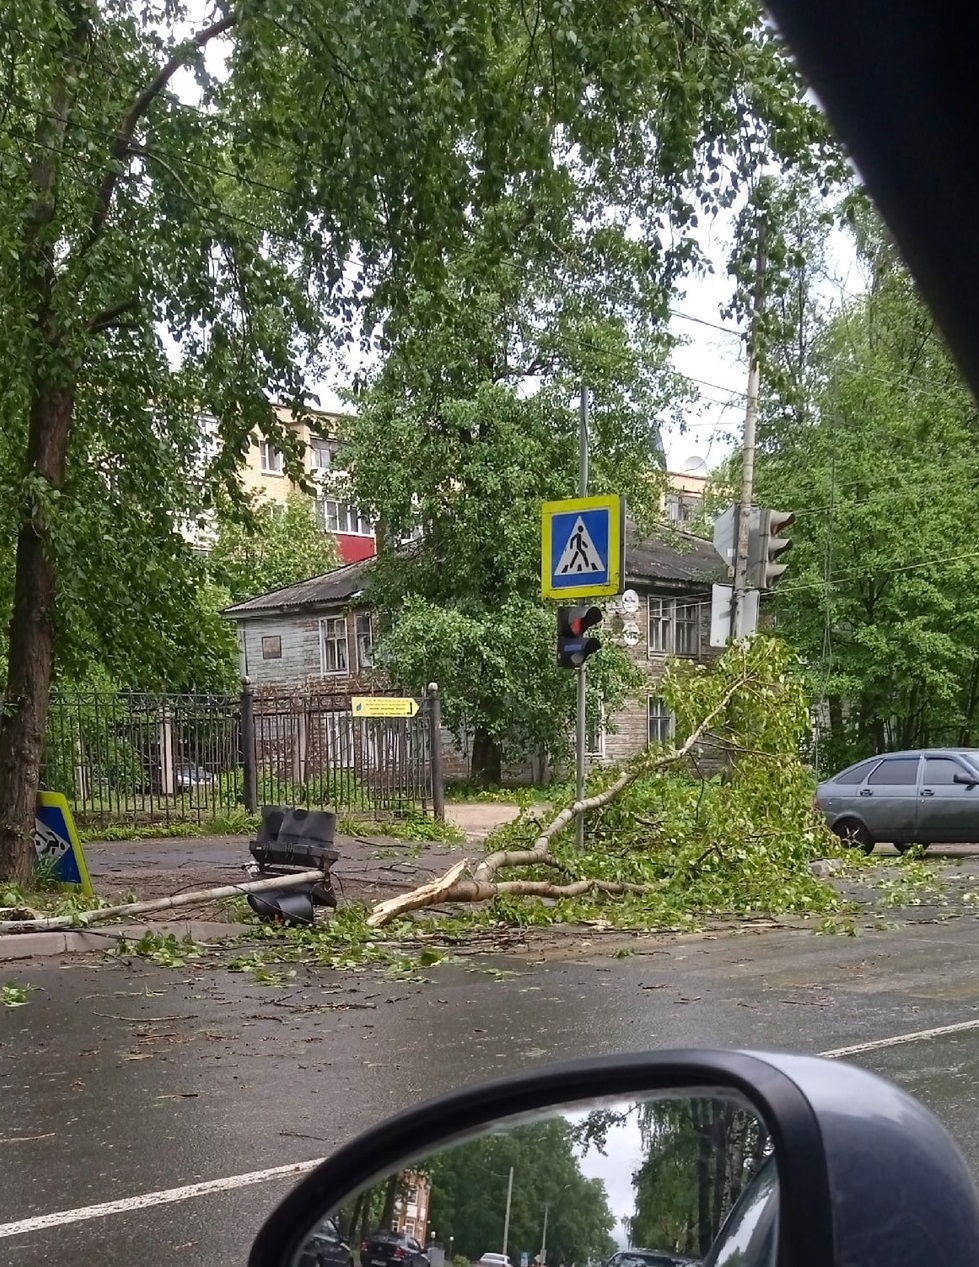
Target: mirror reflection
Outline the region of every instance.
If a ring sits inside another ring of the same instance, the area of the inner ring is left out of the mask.
[[[775,1164],[768,1131],[750,1106],[730,1092],[703,1091],[589,1105],[569,1105],[535,1118],[501,1121],[479,1134],[413,1160],[325,1211],[291,1267],[680,1267],[701,1262],[710,1267],[768,1267],[775,1262],[777,1199]]]

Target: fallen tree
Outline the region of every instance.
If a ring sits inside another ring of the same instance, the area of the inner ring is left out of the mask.
[[[790,671],[790,652],[771,638],[733,645],[714,667],[673,665],[662,685],[688,737],[672,751],[649,747],[603,789],[562,808],[526,848],[497,849],[482,858],[459,862],[437,880],[375,905],[366,923],[378,929],[411,912],[453,903],[480,903],[507,897],[541,898],[559,901],[592,895],[649,897],[666,892],[675,877],[677,867],[651,878],[636,873],[642,866],[624,864],[611,874],[594,853],[579,857],[565,847],[558,857],[554,846],[578,814],[608,810],[639,784],[650,785],[672,770],[698,763],[700,747],[708,741],[733,757],[733,771],[724,791],[731,801],[734,836],[787,839],[796,831],[810,837],[813,847],[802,852],[825,852],[826,834],[812,814],[810,779],[801,762],[798,749],[809,722],[800,680]],[[774,762],[778,762],[791,796],[776,834],[762,822],[745,823],[745,801],[759,800],[758,817],[763,819],[768,808],[752,785],[772,778]],[[612,839],[642,828],[637,852],[648,854],[664,839],[677,840],[677,828],[633,813],[628,824],[611,824]],[[685,859],[678,849],[674,861],[703,867],[712,850],[724,859],[727,837],[722,824],[704,819],[702,834],[688,833],[699,856]],[[550,867],[572,877],[558,882],[539,874]],[[530,869],[531,874],[514,878],[500,873]],[[703,779],[694,817],[699,816],[703,800]],[[688,780],[691,795],[697,795],[697,778]],[[720,785],[712,788],[716,811]]]

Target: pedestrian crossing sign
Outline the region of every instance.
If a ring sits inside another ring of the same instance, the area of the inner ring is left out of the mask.
[[[542,550],[541,573],[542,594],[546,598],[561,600],[610,596],[620,593],[624,582],[623,548],[625,506],[618,494],[542,503]]]
[[[75,826],[72,811],[64,794],[41,790],[37,795],[35,814],[34,845],[35,851],[35,869],[48,871],[56,884],[73,887],[90,897],[93,892],[84,854]]]

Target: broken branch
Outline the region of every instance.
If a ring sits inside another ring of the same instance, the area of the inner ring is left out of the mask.
[[[501,868],[551,864],[550,847],[555,836],[579,814],[606,806],[640,777],[675,765],[686,758],[739,691],[749,682],[751,675],[745,664],[736,680],[677,750],[650,759],[647,751],[601,792],[572,803],[560,811],[535,840],[531,848],[519,850],[499,850],[485,857],[472,868],[470,878],[462,875],[471,868],[465,861],[456,864],[438,880],[375,905],[366,923],[372,927],[381,927],[400,915],[446,902],[475,902],[491,900],[499,894],[553,898],[577,897],[590,892],[614,894],[655,892],[659,886],[581,879],[562,885],[536,880],[496,881],[495,876]]]
[[[313,883],[324,879],[324,873],[318,869],[294,874],[272,877],[258,881],[251,881],[146,901],[101,908],[65,916],[28,920],[0,922],[0,933],[23,933],[70,930],[111,919],[129,917],[205,903],[246,894]]]

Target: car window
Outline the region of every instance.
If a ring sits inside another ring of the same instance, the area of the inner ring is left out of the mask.
[[[879,763],[879,758],[863,762],[856,766],[832,778],[834,783],[848,785],[857,784],[863,781],[874,767]]]
[[[322,1239],[330,1241],[340,1241],[338,1229],[332,1220],[328,1219],[320,1226],[318,1234]]]
[[[924,771],[924,783],[931,785],[950,785],[954,783],[954,775],[966,772],[965,768],[953,759],[944,757],[930,757],[926,759]]]
[[[915,785],[917,779],[917,773],[919,761],[918,757],[906,757],[885,759],[877,770],[875,770],[868,780],[868,785],[875,786]]]
[[[421,1245],[414,1239],[408,1236],[406,1239],[409,1248],[416,1252],[421,1252]]]
[[[777,1172],[773,1161],[769,1160],[756,1175],[742,1195],[704,1261],[704,1267],[775,1267],[777,1247],[778,1200]]]

